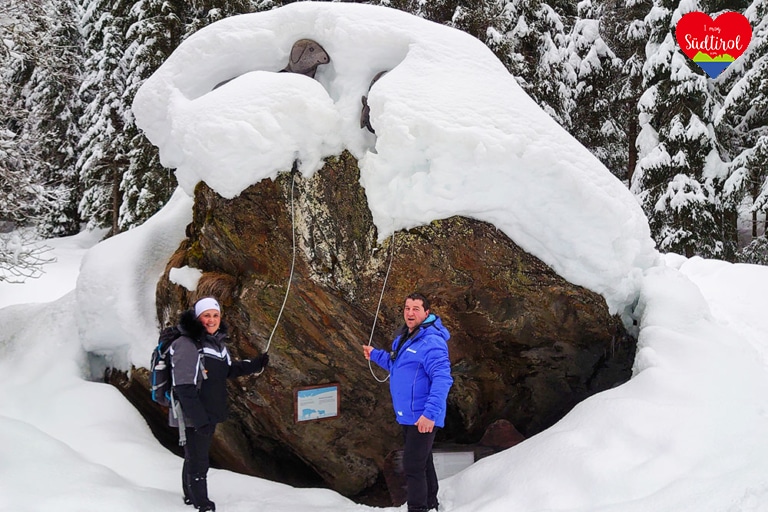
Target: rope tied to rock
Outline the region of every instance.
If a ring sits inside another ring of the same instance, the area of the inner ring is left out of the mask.
[[[395,231],[393,226],[392,238],[391,236],[390,259],[383,283],[372,327],[368,342],[368,346],[371,346],[377,320],[386,286],[388,277],[389,276],[394,256],[395,248]],[[377,382],[382,383],[386,382],[390,377],[389,373],[383,380],[377,377],[374,371],[370,359],[368,361],[369,369],[372,375]]]
[[[290,202],[292,233],[292,261],[287,285],[283,301],[276,320],[266,346],[263,352],[265,355],[268,351],[284,310],[290,290],[295,267],[296,255],[296,235],[294,201],[295,178],[298,171],[297,161],[294,161],[293,167],[291,173],[292,176],[290,192]],[[263,369],[255,375],[261,375],[265,369]]]

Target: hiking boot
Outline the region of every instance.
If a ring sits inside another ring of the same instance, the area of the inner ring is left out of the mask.
[[[199,512],[204,512],[215,511],[215,504],[208,499],[207,484],[207,480],[205,476],[200,477],[193,477],[190,482],[189,489],[189,496],[193,504],[198,507]]]
[[[208,501],[207,503],[199,507],[198,511],[201,512],[215,512],[215,503],[211,501]]]
[[[191,498],[187,496],[183,496],[183,501],[185,505],[193,505],[193,503]]]

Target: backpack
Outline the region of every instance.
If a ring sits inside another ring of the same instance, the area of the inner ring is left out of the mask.
[[[162,330],[160,334],[157,347],[153,350],[151,358],[150,370],[151,396],[153,401],[163,406],[168,407],[171,403],[171,364],[169,352],[172,342],[181,336],[181,333],[177,326],[170,326]]]

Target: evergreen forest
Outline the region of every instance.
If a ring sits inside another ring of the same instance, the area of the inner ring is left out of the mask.
[[[368,2],[395,8],[466,32],[486,43],[529,95],[632,190],[648,217],[659,251],[766,265],[768,257],[765,216],[768,209],[768,0],[374,0]],[[35,276],[35,265],[46,260],[42,252],[18,233],[34,229],[34,239],[73,235],[84,229],[104,228],[110,236],[140,225],[164,205],[176,187],[173,170],[161,167],[157,151],[136,127],[130,107],[137,90],[185,38],[206,25],[229,16],[278,8],[286,2],[271,0],[0,0],[0,280]],[[745,14],[753,29],[752,41],[746,52],[714,80],[679,50],[674,27],[682,15],[697,9],[715,17],[726,10]]]

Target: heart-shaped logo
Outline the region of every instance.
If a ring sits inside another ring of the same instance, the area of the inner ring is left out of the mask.
[[[744,15],[736,12],[725,12],[714,19],[702,12],[696,11],[683,15],[676,25],[676,38],[683,52],[708,74],[711,78],[715,78],[745,51],[752,37],[752,29],[750,23]]]

